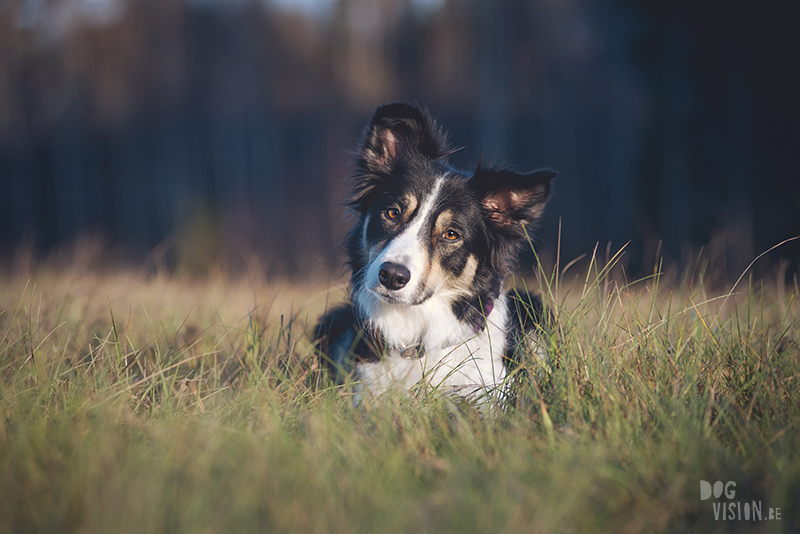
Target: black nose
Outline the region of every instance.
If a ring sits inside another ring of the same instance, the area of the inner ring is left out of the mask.
[[[411,275],[410,271],[405,266],[390,262],[384,262],[380,267],[379,274],[379,280],[382,285],[388,289],[393,290],[398,290],[404,287],[409,282]]]

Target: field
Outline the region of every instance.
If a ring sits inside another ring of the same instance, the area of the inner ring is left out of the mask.
[[[516,405],[492,411],[451,403],[435,395],[399,398],[354,408],[347,388],[334,388],[322,373],[306,335],[327,303],[342,299],[342,285],[273,283],[258,275],[189,277],[145,274],[132,270],[97,271],[79,266],[40,266],[0,277],[0,533],[47,532],[584,532],[800,532],[800,397],[797,393],[800,357],[798,284],[744,277],[733,290],[708,290],[700,268],[627,284],[611,263],[584,261],[562,276],[515,282],[539,287],[557,319],[546,339],[552,358],[547,367],[524,361],[529,379],[519,380]],[[728,483],[725,494],[701,500],[701,481]],[[719,506],[731,504],[723,521]],[[763,520],[752,521],[757,506]]]

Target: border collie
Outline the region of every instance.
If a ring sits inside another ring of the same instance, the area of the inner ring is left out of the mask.
[[[348,303],[326,313],[317,328],[318,346],[327,364],[341,383],[350,375],[356,380],[356,402],[390,391],[442,390],[470,399],[496,400],[505,395],[503,385],[519,344],[524,344],[543,359],[543,350],[535,335],[541,311],[540,300],[503,292],[504,279],[509,273],[520,245],[528,241],[529,231],[543,211],[555,172],[545,169],[522,174],[511,169],[479,165],[472,173],[453,169],[445,159],[451,151],[446,136],[426,111],[406,104],[388,104],[377,109],[356,153],[356,171],[347,203],[357,219],[345,242],[352,274]]]

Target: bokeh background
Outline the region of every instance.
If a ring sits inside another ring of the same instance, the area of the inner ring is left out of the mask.
[[[547,165],[558,170],[554,194],[539,233],[541,253],[552,262],[560,226],[562,263],[598,247],[613,250],[630,241],[624,262],[630,274],[650,273],[658,256],[674,264],[707,261],[718,278],[736,277],[758,253],[800,232],[800,35],[790,2],[701,1],[581,0],[0,0],[0,250],[7,265],[23,252],[42,258],[90,241],[111,256],[147,267],[201,271],[221,262],[234,270],[256,257],[266,274],[302,277],[338,269],[337,247],[349,224],[340,204],[354,143],[376,105],[401,99],[427,106],[463,148],[452,159],[467,167],[482,158],[530,169]],[[797,273],[800,246],[795,241],[773,251],[757,269]]]

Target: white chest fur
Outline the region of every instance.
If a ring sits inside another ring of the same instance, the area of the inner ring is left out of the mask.
[[[498,390],[506,375],[503,359],[505,349],[508,309],[505,294],[496,299],[485,328],[476,334],[473,326],[458,321],[449,307],[441,300],[435,298],[413,310],[391,307],[373,308],[372,322],[384,335],[390,348],[380,362],[357,364],[356,371],[359,380],[356,393],[359,401],[391,391],[407,392],[418,387],[424,390],[437,390],[476,399],[488,399],[500,394]],[[415,359],[404,358],[401,354],[403,347],[422,341],[422,357]]]

